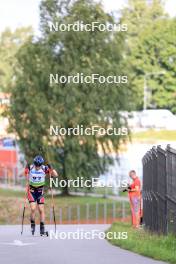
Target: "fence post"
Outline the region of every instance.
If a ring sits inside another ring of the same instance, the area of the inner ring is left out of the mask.
[[[52,224],[53,216],[53,212],[51,207],[50,209],[50,224]]]
[[[105,201],[104,206],[104,222],[106,225],[107,221],[107,203]]]
[[[99,210],[99,203],[97,201],[96,206],[96,224],[98,224],[98,220]]]
[[[71,221],[71,209],[72,209],[69,205],[68,208],[68,223],[72,222]]]
[[[88,224],[89,222],[89,211],[90,207],[89,209],[89,205],[90,204],[86,203],[86,220]]]
[[[59,208],[59,221],[61,225],[62,223],[62,219],[63,221],[62,216],[63,216],[62,212],[62,208]]]
[[[4,167],[5,173],[5,182],[7,189],[8,187],[8,171],[7,167]]]
[[[117,203],[113,202],[113,207],[112,214],[113,222],[116,218],[116,204]]]
[[[80,205],[77,205],[77,222],[79,225],[80,221]]]
[[[122,219],[125,219],[126,214],[125,211],[125,201],[122,201]]]

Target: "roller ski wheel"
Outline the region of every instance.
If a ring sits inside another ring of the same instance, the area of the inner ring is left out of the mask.
[[[46,231],[41,233],[40,232],[40,236],[44,237],[48,237],[49,235],[48,231]]]
[[[40,225],[40,235],[43,236],[48,236],[48,231],[45,231],[45,226],[43,222],[41,222]]]

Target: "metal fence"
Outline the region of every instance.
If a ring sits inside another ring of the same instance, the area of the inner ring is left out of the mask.
[[[118,202],[120,201],[110,201],[91,203],[89,202],[80,204],[70,205],[65,205],[59,206],[55,199],[55,213],[56,221],[58,225],[74,224],[111,224],[114,222],[129,222],[130,218],[130,209],[128,203],[124,201]],[[16,200],[13,204],[11,210],[8,210],[8,208],[5,208],[1,217],[1,224],[19,224],[20,226],[23,212],[23,199],[16,197]],[[53,213],[50,202],[51,197],[47,197],[45,205],[46,224],[53,224]],[[30,207],[28,203],[27,204],[24,222],[26,225],[29,224],[30,214]],[[39,224],[39,216],[37,212],[36,217],[36,223]]]
[[[113,201],[115,202],[108,202],[100,203],[98,202],[95,204],[86,203],[81,205],[76,205],[61,207],[56,207],[56,219],[58,224],[110,224],[116,221],[129,221],[129,217],[130,213],[128,205],[125,201],[119,202]],[[50,215],[50,223],[52,223],[52,212],[51,210]]]
[[[127,197],[121,197],[118,199],[113,199],[112,193],[110,189],[106,188],[99,188],[98,191],[95,189],[85,192],[85,190],[77,192],[70,191],[71,195],[84,198],[85,203],[78,204],[72,205],[66,204],[61,206],[60,208],[59,203],[55,197],[55,211],[57,224],[110,224],[116,221],[130,221],[130,208],[127,202]],[[19,190],[25,194],[26,181],[25,177],[20,176],[19,171],[17,167],[5,167],[0,166],[0,189],[13,190]],[[11,210],[7,207],[1,217],[1,222],[7,224],[21,224],[21,216],[23,212],[24,200],[17,191],[15,201],[16,202],[12,203]],[[49,224],[53,223],[53,218],[51,204],[51,193],[46,186],[46,191],[45,195],[46,199],[46,223]],[[25,213],[25,224],[29,224],[30,215],[30,209],[27,203],[27,209]],[[98,200],[95,204],[95,202],[89,203],[89,197],[93,197]],[[55,189],[53,192],[55,196],[60,194],[60,190]],[[111,198],[111,200],[107,199],[103,202],[98,198],[107,198]],[[9,198],[4,198],[7,200]]]
[[[150,230],[156,232],[165,234],[172,233],[176,233],[176,150],[172,148],[168,145],[164,150],[160,146],[154,147],[144,155],[143,160],[143,209],[144,213],[143,217],[144,225]]]
[[[4,166],[0,165],[0,184],[5,184],[7,186],[13,186],[18,185],[21,181],[21,177],[19,175],[19,170],[17,166]]]

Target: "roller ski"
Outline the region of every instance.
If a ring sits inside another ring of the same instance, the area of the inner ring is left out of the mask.
[[[48,237],[49,236],[48,231],[45,231],[45,227],[43,222],[41,222],[40,225],[40,236],[44,236]]]
[[[31,232],[34,237],[35,231],[35,222],[31,220]]]

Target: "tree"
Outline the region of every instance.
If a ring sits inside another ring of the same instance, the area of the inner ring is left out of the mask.
[[[8,91],[13,84],[14,82],[14,78],[13,73],[14,75],[13,69],[15,66],[16,61],[15,56],[17,52],[20,47],[32,34],[32,29],[31,27],[27,27],[25,28],[19,28],[12,32],[8,29],[1,33],[0,38],[0,55],[1,59],[0,64],[0,91]]]
[[[126,36],[126,59],[130,68],[129,71],[131,74],[131,86],[136,96],[135,102],[136,104],[135,108],[139,110],[143,109],[143,96],[144,78],[146,74],[154,72],[165,72],[165,75],[150,75],[147,80],[147,84],[152,94],[148,101],[148,108],[166,108],[176,112],[174,100],[175,96],[174,80],[175,72],[174,67],[175,37],[174,20],[170,19],[164,11],[163,1],[157,0],[148,1],[144,0],[129,0],[129,6],[122,11],[121,21],[128,24],[128,30]]]
[[[123,9],[121,15],[121,22],[126,23],[127,23],[128,27],[127,35],[126,36],[128,44],[129,52],[129,53],[132,52],[132,48],[136,46],[136,42],[140,42],[140,38],[144,33],[145,29],[149,28],[157,21],[163,18],[168,18],[168,16],[165,12],[164,10],[163,1],[159,0],[129,0],[128,2],[128,6]]]
[[[176,20],[168,19],[162,19],[153,24],[154,25],[144,31],[144,33],[135,49],[133,49],[133,54],[132,56],[135,63],[134,68],[138,78],[141,79],[145,73],[150,73],[154,72],[155,73],[148,78],[147,83],[151,93],[151,96],[148,100],[148,107],[151,108],[155,107],[158,108],[165,108],[170,110],[174,113],[176,113],[176,105],[175,101],[176,97],[176,88],[175,84],[176,72],[176,55],[176,43],[175,45],[176,37]]]
[[[110,154],[112,151],[117,152],[121,143],[128,137],[121,135],[117,136],[99,135],[88,136],[84,135],[74,136],[73,134],[69,135],[52,137],[48,134],[50,125],[57,125],[66,129],[80,125],[87,127],[91,127],[94,125],[105,128],[112,126],[116,128],[121,128],[126,124],[120,115],[119,111],[130,108],[129,98],[131,95],[128,85],[120,84],[89,84],[81,83],[77,84],[71,83],[49,85],[49,77],[50,73],[56,73],[60,76],[65,75],[74,75],[82,72],[85,76],[94,73],[107,76],[110,75],[125,75],[123,61],[123,53],[124,39],[122,33],[101,32],[97,30],[93,32],[87,32],[83,31],[79,32],[68,31],[64,32],[50,32],[48,28],[48,21],[68,24],[79,20],[84,22],[84,24],[98,21],[104,24],[113,22],[114,18],[103,11],[102,6],[91,0],[80,0],[72,2],[47,0],[41,2],[41,29],[42,35],[40,39],[36,41],[30,41],[21,48],[18,53],[18,66],[16,72],[16,84],[12,92],[12,105],[10,110],[11,126],[18,135],[26,155],[30,158],[37,152],[41,145],[45,149],[50,160],[62,167],[62,175],[65,180],[81,177],[88,179],[99,175],[104,172],[113,161]],[[65,189],[66,194],[69,189]]]

